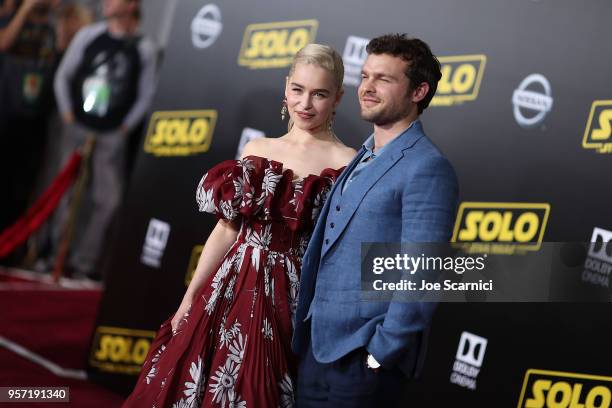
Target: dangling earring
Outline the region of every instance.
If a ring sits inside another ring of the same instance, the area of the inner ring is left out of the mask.
[[[331,116],[329,120],[328,121],[328,125],[327,127],[329,132],[332,133],[333,133],[332,127],[336,112],[334,111],[333,111]]]
[[[283,122],[288,114],[287,102],[286,97],[283,99],[281,110],[281,119]]]

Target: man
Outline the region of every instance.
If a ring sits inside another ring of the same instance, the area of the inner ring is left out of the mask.
[[[432,99],[441,76],[440,64],[424,42],[401,35],[385,35],[370,41],[367,47],[368,56],[362,70],[362,81],[358,90],[362,118],[374,124],[374,131],[334,186],[322,211],[303,260],[300,290],[293,343],[293,348],[301,357],[298,379],[297,400],[300,407],[336,407],[404,406],[406,381],[418,372],[424,353],[424,335],[431,320],[435,304],[423,303],[362,301],[360,296],[361,280],[360,251],[362,242],[449,242],[455,213],[458,191],[454,169],[423,132],[419,116]]]
[[[55,81],[55,91],[59,111],[65,123],[63,140],[67,145],[63,147],[63,154],[66,159],[75,148],[82,146],[88,135],[96,135],[96,142],[91,165],[91,184],[92,212],[82,236],[74,241],[79,243],[75,248],[67,266],[77,275],[88,277],[93,276],[98,255],[104,242],[105,232],[112,216],[119,204],[123,186],[123,174],[127,140],[129,134],[143,118],[151,102],[155,88],[156,52],[151,41],[139,35],[137,31],[140,19],[140,4],[138,0],[104,0],[103,13],[106,21],[88,26],[79,31],[68,48],[58,70]],[[68,206],[65,200],[58,211],[59,216],[53,233],[56,243],[60,238],[62,226],[67,218]]]
[[[0,231],[11,224],[25,212],[40,166],[46,140],[46,120],[52,105],[52,84],[57,58],[57,53],[54,46],[55,38],[52,22],[52,14],[60,0],[32,0],[14,1],[10,0],[2,2],[0,13],[0,173],[2,177],[0,184],[5,199],[0,212]],[[17,262],[19,254],[12,261]]]

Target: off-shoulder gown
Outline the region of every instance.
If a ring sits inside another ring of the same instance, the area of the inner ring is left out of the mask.
[[[292,170],[283,168],[282,163],[257,156],[248,156],[241,160],[227,160],[213,167],[202,178],[197,188],[196,197],[200,212],[215,213],[219,219],[231,220],[240,224],[237,240],[229,249],[216,269],[195,297],[189,311],[180,322],[176,334],[172,334],[170,319],[162,324],[148,354],[134,390],[123,407],[185,408],[190,407],[236,407],[245,408],[294,407],[294,378],[297,362],[291,351],[292,322],[297,304],[301,261],[320,210],[332,185],[342,170],[325,169],[319,174],[296,179]]]

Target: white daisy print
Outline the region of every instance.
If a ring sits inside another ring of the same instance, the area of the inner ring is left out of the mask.
[[[200,181],[196,190],[196,199],[200,212],[215,212],[215,206],[213,198],[213,189],[204,189],[203,186],[208,174],[207,172]]]
[[[215,373],[216,375],[210,378],[211,382],[209,386],[209,392],[213,394],[213,401],[223,407],[225,407],[230,391],[234,391],[235,384],[240,365],[235,363],[233,360],[228,358],[223,366],[219,366]]]
[[[205,377],[202,368],[202,359],[198,356],[197,362],[192,362],[189,372],[192,379],[193,380],[189,382],[185,382],[185,386],[184,395],[186,396],[186,400],[191,406],[195,406],[199,407],[201,403],[203,391],[202,387],[204,383]]]
[[[230,343],[234,338],[240,331],[240,323],[236,320],[233,325],[229,328],[225,329],[224,323],[222,323],[220,329],[219,334],[220,340],[219,338],[220,348],[228,347]]]
[[[261,332],[262,332],[265,339],[272,341],[273,339],[273,332],[272,327],[270,323],[267,318],[264,318],[263,325]]]
[[[246,337],[243,338],[242,333],[238,332],[230,346],[229,349],[228,359],[230,359],[240,366],[242,363],[244,356],[246,341]]]
[[[192,408],[192,404],[188,402],[184,399],[180,399],[179,401],[175,402],[172,406],[172,408]]]
[[[240,398],[242,397],[233,390],[230,390],[228,394],[228,408],[245,408],[247,407],[247,403]]]
[[[156,364],[159,360],[161,355],[166,348],[167,347],[163,344],[153,357],[151,361],[152,362],[152,366],[147,375],[145,379],[146,383],[150,384],[153,378],[158,374],[158,370],[156,366]]]
[[[224,217],[229,220],[233,220],[238,214],[238,213],[234,206],[233,206],[231,201],[227,200],[223,200],[220,204],[221,211]]]

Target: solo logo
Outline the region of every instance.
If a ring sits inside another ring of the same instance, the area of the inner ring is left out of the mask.
[[[612,100],[599,100],[593,102],[584,134],[582,145],[584,149],[593,149],[599,153],[612,153]]]
[[[612,400],[612,377],[542,370],[530,369],[525,376],[518,406],[520,408],[609,408]]]
[[[512,254],[519,250],[539,250],[545,231],[550,210],[550,203],[508,203],[486,202],[464,202],[460,205],[451,242],[466,243],[463,247],[470,253],[488,252],[498,254]]]
[[[155,331],[148,331],[102,326],[98,326],[95,332],[89,362],[91,366],[96,367],[102,371],[117,373],[132,374],[138,374],[145,359],[155,335]]]
[[[461,336],[456,355],[456,359],[453,365],[453,370],[450,377],[450,382],[472,390],[476,390],[476,380],[483,362],[488,341],[486,338],[464,331]]]
[[[448,106],[478,99],[477,98],[487,59],[485,55],[465,55],[461,56],[438,57],[441,64],[442,77],[438,85],[436,94],[431,102],[431,106]]]
[[[199,259],[204,247],[203,245],[197,245],[193,247],[188,266],[187,271],[185,278],[185,286],[189,286],[190,283],[193,278]]]
[[[244,35],[238,59],[238,64],[253,69],[280,68],[289,66],[295,54],[308,43],[314,42],[318,25],[318,20],[302,20],[300,21],[293,21],[253,24],[247,25]]]
[[[144,151],[157,156],[183,156],[201,153],[209,150],[217,118],[217,110],[199,110],[197,111],[162,111],[154,112],[150,120],[145,140]]]

